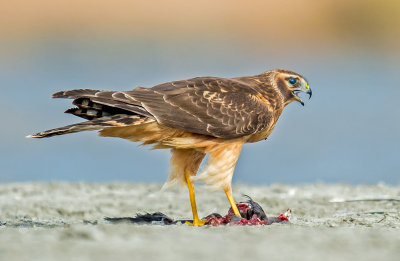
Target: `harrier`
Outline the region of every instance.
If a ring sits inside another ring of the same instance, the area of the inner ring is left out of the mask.
[[[298,94],[305,91],[311,99],[312,92],[305,78],[294,72],[282,69],[276,69],[253,76],[232,78],[202,77],[164,83],[150,88],[138,87],[129,91],[105,91],[86,89],[78,89],[58,92],[53,94],[52,98],[71,98],[76,107],[66,110],[66,112],[88,120],[83,122],[41,132],[28,136],[32,138],[40,138],[90,130],[99,130],[99,135],[106,137],[118,137],[151,145],[158,149],[171,149],[171,170],[166,184],[178,183],[187,185],[193,216],[193,226],[200,226],[205,223],[198,218],[194,189],[194,181],[201,181],[215,189],[223,189],[235,214],[241,216],[232,195],[231,182],[235,166],[244,143],[251,143],[266,139],[271,133],[285,106],[294,101],[304,104]],[[199,166],[207,153],[209,156],[208,163],[196,177]]]

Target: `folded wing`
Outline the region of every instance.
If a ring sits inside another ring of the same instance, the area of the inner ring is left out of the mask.
[[[194,133],[223,138],[235,138],[253,134],[269,126],[273,120],[273,114],[268,101],[262,98],[262,96],[241,80],[210,77],[200,77],[187,80],[164,83],[150,88],[138,87],[130,91],[104,91],[85,89],[79,89],[60,92],[53,94],[53,98],[69,98],[74,99],[73,104],[78,107],[69,109],[65,112],[87,119],[88,121],[36,134],[34,135],[46,137],[85,130],[101,129],[106,127],[135,125],[155,121],[166,126]]]
[[[272,110],[268,102],[249,86],[239,80],[210,77],[200,77],[182,81],[170,82],[155,86],[152,88],[138,88],[131,91],[123,92],[124,96],[135,104],[139,104],[157,120],[161,124],[174,128],[185,130],[190,132],[224,138],[234,138],[249,135],[257,132],[270,125],[273,118]]]

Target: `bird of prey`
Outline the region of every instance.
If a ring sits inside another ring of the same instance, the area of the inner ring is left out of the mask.
[[[188,187],[194,226],[202,226],[205,221],[198,218],[194,189],[194,181],[201,181],[215,189],[223,189],[235,214],[241,216],[232,195],[231,182],[235,166],[244,143],[251,143],[266,139],[272,132],[285,106],[294,101],[304,104],[298,94],[304,92],[311,98],[312,92],[306,79],[298,73],[282,69],[275,69],[257,75],[233,78],[201,77],[163,83],[150,88],[138,87],[129,91],[106,91],[86,89],[76,89],[54,93],[52,98],[71,98],[75,107],[64,111],[87,120],[86,121],[33,134],[27,137],[40,138],[90,130],[99,130],[99,136],[116,137],[151,145],[158,149],[171,149],[170,173],[166,184],[180,183]],[[197,176],[199,166],[207,153],[209,156],[208,163]]]

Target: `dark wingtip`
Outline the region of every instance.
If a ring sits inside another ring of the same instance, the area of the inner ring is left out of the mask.
[[[57,92],[53,94],[52,93],[52,98],[64,98],[65,96],[65,91],[61,91]]]
[[[64,112],[64,113],[68,113],[72,114],[76,113],[77,110],[79,110],[79,108],[75,107],[71,108],[70,108],[65,111]]]
[[[25,136],[27,138],[43,138],[44,136],[40,134],[42,133],[36,133],[34,134],[33,134]]]

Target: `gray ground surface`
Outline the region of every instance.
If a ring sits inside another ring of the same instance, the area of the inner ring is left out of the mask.
[[[136,260],[143,259],[154,260],[243,260],[247,259],[272,260],[399,260],[400,252],[400,187],[382,185],[368,186],[320,185],[286,186],[287,185],[255,186],[236,185],[233,193],[238,201],[245,199],[240,194],[248,194],[261,205],[269,216],[279,215],[289,207],[293,210],[292,224],[274,224],[270,226],[244,227],[233,226],[196,228],[185,225],[169,226],[153,225],[109,224],[102,219],[106,216],[113,217],[133,216],[135,213],[160,211],[174,218],[190,218],[191,214],[186,190],[160,192],[161,184],[135,184],[115,183],[111,184],[23,183],[23,184],[0,184],[0,260]],[[204,216],[213,212],[226,213],[228,209],[228,203],[223,193],[198,189],[197,198],[200,215]],[[341,202],[339,201],[361,199],[363,201]]]

